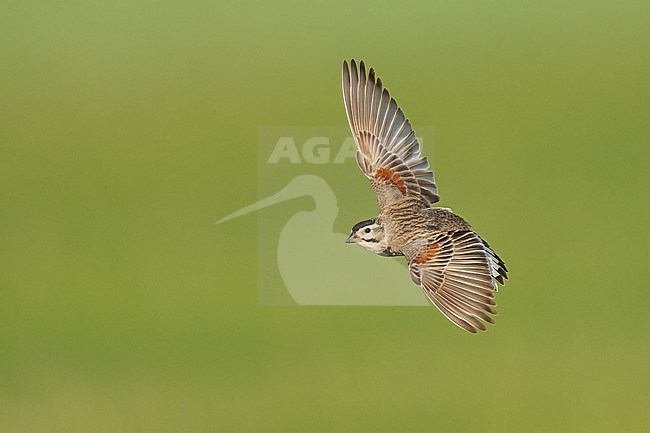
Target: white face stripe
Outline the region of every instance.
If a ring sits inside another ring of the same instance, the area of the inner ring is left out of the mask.
[[[365,226],[359,228],[356,233],[359,237],[361,239],[365,241],[371,242],[375,242],[375,234],[378,231],[374,229],[380,226],[376,222],[372,222]]]

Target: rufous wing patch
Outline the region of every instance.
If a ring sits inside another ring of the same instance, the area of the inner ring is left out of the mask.
[[[407,189],[402,178],[394,171],[385,167],[381,167],[376,170],[375,175],[375,179],[382,181],[389,182],[395,185],[404,196],[408,195],[407,194]]]
[[[437,255],[440,250],[440,246],[438,242],[436,242],[431,244],[425,249],[418,254],[412,262],[419,265],[426,263],[431,260]]]

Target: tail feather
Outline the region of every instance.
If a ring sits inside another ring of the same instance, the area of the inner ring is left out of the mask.
[[[508,270],[503,260],[492,250],[487,242],[481,238],[481,240],[485,247],[486,253],[488,257],[488,262],[490,266],[492,277],[502,285],[505,285],[505,282],[508,278],[507,274]],[[495,291],[499,290],[498,289],[498,285],[494,284]]]

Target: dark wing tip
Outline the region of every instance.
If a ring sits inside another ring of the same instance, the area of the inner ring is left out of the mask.
[[[369,70],[368,78],[370,82],[375,83],[376,81],[374,68],[371,67]]]

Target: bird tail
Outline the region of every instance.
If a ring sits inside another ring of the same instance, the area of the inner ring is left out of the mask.
[[[486,241],[479,237],[484,244],[486,253],[488,258],[488,262],[490,266],[492,277],[502,285],[505,285],[505,280],[508,279],[507,272],[508,274],[508,270],[503,260],[491,249],[489,245]],[[494,284],[496,292],[498,290],[498,286]]]

